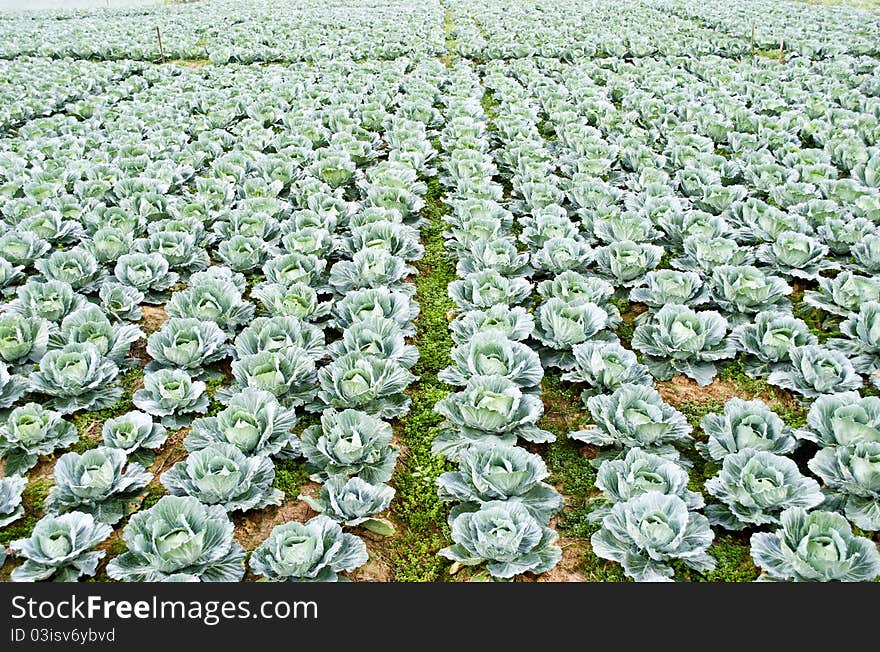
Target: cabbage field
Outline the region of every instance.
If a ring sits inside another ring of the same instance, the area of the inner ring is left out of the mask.
[[[869,581],[880,577],[880,16],[873,0],[831,6],[776,0],[558,0],[204,0],[174,5],[137,2],[0,13],[0,579],[14,581]]]

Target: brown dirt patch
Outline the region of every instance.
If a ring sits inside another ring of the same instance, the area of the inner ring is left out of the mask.
[[[144,305],[142,308],[142,318],[139,324],[147,334],[157,331],[168,318],[164,306],[156,306]]]
[[[701,387],[695,381],[682,375],[678,375],[667,381],[655,381],[655,385],[663,400],[672,404],[691,403],[702,403],[710,400],[724,402],[735,397],[748,399],[753,397],[743,392],[732,382],[715,380],[707,386]]]
[[[560,538],[558,542],[562,550],[562,559],[553,569],[537,577],[536,582],[584,582],[588,580],[578,571],[582,563],[584,552],[588,547],[588,543],[580,539],[566,538]]]
[[[317,514],[304,501],[296,500],[286,500],[282,505],[269,507],[233,517],[235,528],[235,538],[246,550],[251,551],[260,545],[269,535],[275,526],[292,521],[304,522]]]

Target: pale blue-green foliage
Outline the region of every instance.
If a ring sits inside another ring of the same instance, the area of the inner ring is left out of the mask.
[[[762,376],[774,370],[787,368],[790,360],[790,352],[792,348],[806,345],[817,344],[818,340],[804,321],[786,313],[771,310],[758,313],[750,323],[738,326],[730,333],[730,339],[743,354],[744,367],[750,375]]]
[[[6,363],[0,361],[0,409],[5,409],[9,408],[25,394],[31,388],[28,382],[24,377],[10,373]]]
[[[357,536],[344,532],[338,523],[326,515],[317,515],[305,523],[290,522],[276,526],[265,541],[255,549],[249,560],[249,564],[254,573],[272,581],[303,582],[331,582],[340,581],[339,573],[352,571],[369,561],[365,543]]]
[[[27,483],[27,478],[19,475],[12,475],[0,478],[0,527],[5,527],[16,521],[23,515],[24,511],[22,504],[22,493]]]
[[[132,460],[140,463],[145,467],[150,466],[155,457],[155,450],[162,446],[167,438],[167,429],[160,424],[154,423],[152,417],[148,414],[135,410],[113,418],[107,419],[102,426],[102,442],[104,446],[121,450]]]
[[[383,484],[370,484],[356,476],[349,478],[341,476],[332,476],[324,482],[317,496],[300,495],[299,499],[305,501],[312,509],[329,517],[341,525],[348,527],[361,527],[382,535],[388,535],[394,533],[394,526],[388,521],[374,516],[388,508],[395,494],[395,489]]]
[[[10,310],[32,319],[43,319],[53,322],[58,322],[73,311],[85,305],[87,300],[72,288],[68,282],[53,280],[41,281],[32,276],[24,285],[19,286],[16,299],[9,304]]]
[[[476,310],[485,309],[497,304],[505,304],[511,306],[527,304],[533,285],[523,278],[507,278],[494,270],[490,269],[469,274],[462,279],[451,282],[448,288],[448,294],[461,310]]]
[[[142,310],[139,304],[145,300],[145,294],[134,287],[111,281],[105,281],[99,290],[98,295],[101,301],[100,305],[106,315],[119,321],[139,321],[142,316]]]
[[[641,324],[636,328],[632,338],[632,347],[645,354],[644,362],[654,377],[660,380],[667,380],[677,374],[683,374],[695,380],[702,386],[710,384],[717,371],[714,362],[735,356],[735,345],[727,336],[728,321],[715,311],[694,311],[682,304],[667,304],[661,308],[651,320]]]
[[[240,290],[230,281],[220,278],[209,278],[195,281],[187,288],[178,292],[174,292],[165,307],[166,312],[170,318],[192,318],[204,322],[213,322],[232,332],[238,327],[251,321],[254,313],[254,305],[242,299]]]
[[[687,443],[692,440],[691,433],[692,429],[683,415],[663,400],[654,388],[644,385],[623,384],[613,392],[588,398],[586,404],[595,425],[568,433],[569,438],[600,447],[612,447],[617,450],[639,447],[649,452],[677,458],[677,454],[671,446],[676,443]]]
[[[706,552],[714,537],[706,517],[688,509],[687,503],[678,496],[665,494],[658,491],[648,491],[629,500],[614,504],[602,520],[602,527],[590,537],[592,549],[597,556],[620,563],[626,575],[639,582],[670,581],[674,574],[671,562],[678,560],[686,566],[700,572],[707,572],[715,569],[715,560]]]
[[[418,361],[418,350],[415,346],[407,344],[404,336],[400,329],[394,321],[381,317],[369,317],[354,323],[344,331],[341,338],[329,346],[327,350],[331,358],[337,358],[349,353],[358,353],[375,356],[399,363],[403,367],[409,369]]]
[[[856,315],[852,314],[840,324],[839,328],[844,337],[840,338],[832,338],[826,343],[830,348],[840,351],[848,357],[856,371],[865,374],[872,374],[880,369],[880,302],[872,301],[861,304]],[[876,383],[875,379],[872,375],[872,381]]]
[[[453,348],[450,355],[454,364],[438,372],[438,380],[451,385],[464,386],[471,377],[479,375],[497,375],[506,377],[523,389],[529,389],[539,386],[544,374],[539,356],[528,346],[522,343],[509,340],[496,330],[487,329],[475,334],[463,344]]]
[[[434,411],[446,418],[441,427],[443,431],[432,442],[432,451],[454,456],[462,448],[476,442],[515,444],[518,437],[533,442],[551,442],[556,438],[550,433],[538,428],[536,424],[543,413],[543,405],[539,397],[531,393],[525,393],[511,380],[503,376],[474,376],[468,380],[464,390],[450,394],[435,404]]]
[[[315,360],[306,350],[295,346],[264,351],[243,356],[232,363],[232,374],[236,382],[231,392],[246,388],[258,390],[270,393],[279,401],[288,406],[297,406],[311,401],[316,393],[316,379]]]
[[[476,511],[482,504],[493,501],[518,502],[525,506],[529,513],[543,525],[547,525],[552,517],[564,506],[562,496],[544,481],[550,474],[541,457],[516,446],[484,444],[478,443],[463,450],[459,458],[459,470],[443,473],[437,480],[440,500],[459,502],[451,509],[449,518],[450,524],[461,512]]]
[[[741,266],[721,265],[713,269],[710,282],[711,301],[721,309],[732,325],[738,325],[751,319],[752,315],[765,310],[778,309],[785,311],[791,310],[787,295],[791,294],[792,288],[780,277],[766,274],[759,268],[746,265]]]
[[[193,379],[185,370],[165,368],[145,375],[143,388],[136,391],[133,395],[133,404],[147,414],[161,418],[162,424],[170,428],[181,427],[189,422],[194,414],[204,414],[208,409],[209,401],[205,392],[206,386],[204,382]]]
[[[545,242],[539,250],[532,254],[531,261],[532,266],[542,275],[551,276],[570,270],[583,271],[587,268],[593,257],[593,252],[587,243],[575,238],[551,238]]]
[[[106,555],[105,551],[91,551],[94,547],[112,535],[112,527],[96,521],[92,515],[74,511],[60,516],[46,515],[38,521],[29,537],[13,541],[10,546],[16,555],[25,559],[24,563],[13,570],[11,580],[18,582],[31,582],[49,580],[60,582],[74,582],[83,576],[93,576],[100,560]]]
[[[698,450],[709,459],[719,461],[730,455],[746,449],[751,449],[785,455],[792,452],[797,444],[794,434],[778,415],[760,400],[745,400],[738,398],[733,398],[725,402],[723,413],[708,413],[700,420],[700,427],[708,438],[707,442],[697,444]]]
[[[206,506],[193,497],[164,496],[152,507],[134,514],[125,527],[123,537],[128,550],[111,560],[107,567],[107,573],[111,578],[128,582],[147,582],[158,581],[180,573],[197,576],[201,581],[229,582],[239,581],[243,576],[245,551],[233,538],[233,524],[221,505]]]
[[[337,293],[342,294],[352,290],[384,287],[410,293],[415,291],[412,284],[404,280],[417,270],[406,263],[404,259],[394,255],[383,249],[368,248],[357,252],[350,261],[344,260],[334,264],[329,273],[329,284]]]
[[[490,501],[482,504],[478,511],[460,513],[452,523],[452,545],[439,551],[440,555],[467,566],[483,564],[493,578],[508,579],[526,572],[537,574],[544,573],[556,566],[562,555],[561,549],[555,544],[556,534],[554,530],[543,526],[531,514],[523,503],[510,501]]]
[[[10,475],[23,474],[33,467],[41,455],[48,455],[59,449],[67,448],[78,440],[78,434],[76,428],[71,422],[65,421],[59,412],[49,410],[36,403],[28,403],[11,411],[0,428],[0,453],[5,461],[5,474]]]
[[[684,240],[682,253],[679,257],[672,259],[671,265],[677,269],[705,275],[711,274],[714,269],[721,265],[750,265],[754,260],[754,253],[750,247],[741,245],[731,238],[718,236],[704,235],[689,235]]]
[[[644,276],[659,264],[663,254],[663,248],[656,245],[645,243],[639,243],[628,240],[614,242],[604,247],[598,248],[595,253],[596,270],[600,275],[616,286],[631,287],[640,284]]]
[[[50,329],[50,324],[44,319],[37,317],[28,317],[14,313],[10,313],[0,316],[0,358],[5,363],[19,366],[31,362],[39,362],[48,349]]]
[[[798,278],[812,280],[817,279],[821,271],[835,267],[834,263],[827,259],[829,251],[828,247],[812,237],[795,231],[784,231],[776,236],[773,242],[760,246],[757,251],[757,259],[766,265],[768,270],[786,277]]]
[[[405,414],[409,408],[410,399],[402,392],[417,378],[398,361],[359,352],[347,353],[332,361],[318,371],[318,382],[320,386],[317,396],[323,404],[337,408],[355,408],[383,418],[393,418]]]
[[[82,453],[70,452],[59,457],[54,470],[55,485],[51,489],[45,503],[46,513],[57,514],[75,510],[93,515],[98,522],[114,525],[124,516],[139,491],[152,480],[153,475],[144,471],[143,465],[133,462],[128,464],[126,453],[119,449],[100,446]]]
[[[413,322],[419,313],[419,305],[405,293],[384,288],[358,290],[350,292],[333,304],[334,323],[338,328],[343,329],[361,319],[371,316],[381,316],[395,321],[401,328],[404,335],[411,336],[415,334],[415,328]]]
[[[773,370],[767,378],[767,382],[792,391],[808,398],[814,398],[824,394],[857,389],[863,386],[862,379],[844,354],[821,345],[815,344],[792,347],[789,352],[790,368]]]
[[[751,555],[754,561],[765,573],[758,579],[766,581],[832,581],[864,582],[875,579],[880,573],[880,555],[875,544],[870,539],[854,535],[851,526],[842,515],[820,510],[809,512],[802,508],[794,508],[781,513],[781,527],[772,533],[761,532],[751,535]]]
[[[820,449],[808,463],[810,470],[824,482],[826,489],[831,495],[830,505],[839,505],[848,519],[862,530],[873,531],[880,530],[880,442],[862,442],[852,445],[826,448]]]
[[[278,316],[274,317],[259,317],[253,320],[236,336],[234,344],[238,359],[265,351],[275,351],[296,347],[304,349],[309,356],[317,360],[325,356],[325,333],[318,327],[292,316]]]
[[[129,253],[122,255],[117,259],[114,271],[115,277],[121,284],[132,287],[145,294],[146,300],[151,303],[162,297],[163,292],[167,290],[178,281],[179,275],[175,272],[170,271],[169,262],[161,253]]]
[[[824,499],[817,481],[801,474],[794,460],[769,452],[747,448],[724,457],[721,471],[705,483],[706,491],[718,500],[721,504],[711,504],[705,510],[711,522],[730,530],[740,530],[747,527],[779,523],[779,515],[785,510],[793,507],[812,508],[821,504]]]
[[[868,302],[875,302],[880,301],[880,280],[873,276],[864,276],[848,271],[842,271],[833,278],[821,277],[817,279],[819,286],[817,290],[806,290],[803,299],[807,304],[834,314],[846,317],[853,313],[857,313],[862,305]]]
[[[704,285],[700,275],[694,272],[685,272],[665,269],[651,272],[645,275],[643,284],[632,289],[629,295],[630,301],[642,303],[648,306],[649,310],[657,310],[668,304],[683,304],[690,307],[706,303],[709,295],[708,288]]]
[[[265,283],[253,288],[250,297],[260,303],[271,316],[290,316],[311,322],[318,322],[326,318],[331,309],[332,302],[321,302],[315,289],[304,283],[295,283],[288,285],[277,283]]]
[[[469,248],[461,253],[456,264],[456,271],[459,276],[463,277],[469,274],[486,270],[494,270],[506,277],[518,277],[527,276],[534,271],[529,263],[529,255],[518,251],[515,241],[511,236],[492,239],[481,239],[471,244]]]
[[[701,509],[704,505],[704,500],[701,494],[687,489],[689,479],[687,471],[674,460],[643,451],[641,448],[635,447],[628,450],[624,458],[613,460],[604,460],[598,468],[595,484],[604,494],[604,498],[612,504],[623,502],[652,491],[680,497],[691,510]],[[607,514],[610,508],[601,507],[591,511],[590,520],[599,520]]]
[[[144,337],[144,333],[136,326],[131,324],[112,324],[101,308],[93,304],[68,314],[61,323],[59,331],[48,339],[53,347],[62,347],[67,344],[76,343],[90,343],[96,346],[100,354],[118,364],[122,364],[134,342]]]
[[[525,308],[518,306],[510,307],[505,304],[499,304],[483,310],[475,310],[462,313],[451,322],[450,329],[453,341],[458,345],[465,344],[478,334],[487,331],[494,331],[510,340],[519,342],[528,338],[534,330],[534,318]]]
[[[543,347],[541,352],[546,365],[553,366],[566,370],[573,366],[574,360],[571,350],[574,346],[589,341],[616,341],[616,335],[605,330],[609,326],[607,313],[596,304],[587,302],[579,303],[568,303],[556,296],[542,302],[535,314],[536,323],[533,335]]]
[[[275,476],[274,463],[266,456],[247,457],[233,444],[217,442],[191,452],[184,461],[178,462],[161,476],[161,481],[171,495],[192,496],[207,505],[221,505],[228,512],[240,511],[244,512],[282,503],[283,493],[272,486]]]
[[[163,322],[160,330],[150,335],[147,341],[147,351],[154,360],[146,368],[151,371],[165,367],[186,370],[195,375],[202,373],[205,367],[227,357],[229,353],[229,347],[227,343],[227,335],[216,323],[191,317],[172,317]]]
[[[64,414],[86,409],[92,410],[105,408],[113,404],[122,396],[123,390],[118,384],[113,384],[119,373],[119,368],[111,359],[104,357],[96,346],[90,342],[65,344],[62,348],[49,351],[41,359],[39,369],[29,376],[32,391],[37,392],[53,397],[48,403],[50,407]]]
[[[591,396],[598,394],[612,392],[624,384],[645,385],[653,384],[653,380],[647,367],[639,362],[633,352],[617,343],[603,342],[586,342],[574,346],[572,350],[574,361],[574,367],[561,375],[560,379],[588,385],[581,395],[584,402]]]
[[[86,294],[91,294],[97,291],[104,277],[104,271],[92,253],[84,247],[75,247],[64,250],[57,250],[50,255],[35,262],[34,266],[47,280],[64,282],[69,283],[74,290]]]
[[[282,406],[270,392],[249,388],[240,391],[231,396],[227,406],[214,416],[199,418],[192,422],[190,431],[184,440],[184,444],[188,451],[193,452],[215,443],[225,443],[232,444],[247,456],[278,456],[284,454],[299,454],[299,440],[292,430],[298,419],[293,410]]]
[[[858,392],[850,391],[821,396],[813,402],[808,413],[806,428],[799,429],[796,434],[799,438],[818,443],[821,447],[847,446],[867,442],[880,443],[880,398],[872,396],[862,397]]]
[[[869,275],[875,275],[880,272],[880,237],[876,233],[865,235],[852,249],[853,262],[852,267],[857,271]]]
[[[366,413],[350,409],[339,411],[328,409],[322,413],[321,424],[307,427],[301,435],[301,449],[312,470],[312,478],[319,482],[334,476],[352,477],[357,476],[373,485],[387,482],[391,477],[399,452],[391,443],[393,431],[388,423]]]

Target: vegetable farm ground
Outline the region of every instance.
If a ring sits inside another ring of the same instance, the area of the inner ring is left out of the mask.
[[[759,0],[564,0],[550,4],[527,0],[206,0],[181,4],[124,3],[116,8],[0,12],[0,461],[0,579],[88,581],[332,580],[375,581],[681,581],[710,582],[872,580],[880,576],[880,19],[876,0],[833,3]]]

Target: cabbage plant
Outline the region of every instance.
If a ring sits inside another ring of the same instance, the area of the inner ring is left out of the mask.
[[[668,304],[682,304],[688,306],[702,305],[708,301],[709,292],[702,282],[700,275],[695,272],[684,272],[673,270],[665,269],[647,273],[644,278],[644,284],[632,289],[629,295],[630,301],[646,304],[650,310],[657,310]]]
[[[101,308],[107,316],[118,321],[139,321],[142,317],[142,310],[140,304],[145,301],[145,294],[137,289],[117,282],[105,281],[98,292]]]
[[[46,513],[55,514],[77,511],[92,514],[97,522],[114,525],[125,516],[136,495],[152,480],[153,475],[144,471],[144,467],[135,462],[128,464],[126,453],[119,449],[100,446],[82,453],[70,452],[59,457],[54,469],[55,484],[51,489],[45,503]]]
[[[24,513],[24,508],[22,504],[22,493],[27,483],[27,478],[20,475],[12,475],[0,478],[0,528],[4,528],[19,519]]]
[[[244,574],[245,551],[233,538],[234,525],[221,505],[205,505],[193,497],[164,496],[151,508],[137,512],[130,518],[123,531],[123,538],[128,547],[127,551],[111,560],[107,567],[107,574],[114,579],[129,582],[147,582],[160,581],[177,574],[186,574],[198,577],[200,581],[215,582],[239,582]]]
[[[748,374],[754,376],[765,376],[772,371],[786,369],[790,363],[790,350],[795,347],[817,344],[818,340],[804,321],[785,313],[771,310],[759,312],[750,323],[738,326],[730,333],[730,339],[742,354],[744,367]]]
[[[43,319],[56,323],[75,310],[84,306],[86,302],[85,298],[74,290],[68,282],[54,280],[40,281],[31,276],[25,284],[18,287],[17,292],[17,299],[9,304],[10,309],[28,318],[37,319]]]
[[[369,561],[365,543],[357,536],[344,532],[338,523],[326,515],[317,515],[305,523],[289,522],[276,526],[263,543],[255,549],[250,558],[249,564],[254,573],[270,581],[303,582],[334,582],[342,580],[338,573],[352,571]]]
[[[497,375],[506,377],[523,389],[529,389],[539,386],[544,374],[539,356],[527,345],[509,340],[492,330],[474,334],[466,343],[453,348],[450,355],[454,364],[438,372],[438,379],[446,384],[461,386],[466,385],[471,377],[479,375]]]
[[[7,476],[27,473],[36,464],[40,455],[51,455],[56,450],[69,447],[78,440],[78,432],[73,424],[64,420],[59,412],[49,410],[36,403],[28,403],[11,411],[0,428],[0,453],[5,461],[5,472]]]
[[[765,244],[759,247],[757,253],[757,259],[766,265],[769,271],[784,276],[812,280],[817,279],[821,271],[834,267],[834,263],[827,258],[829,251],[828,247],[812,237],[795,231],[786,231],[779,234],[772,243]]]
[[[651,582],[670,581],[674,574],[671,562],[678,560],[687,567],[704,573],[715,569],[715,561],[707,552],[714,535],[705,516],[688,509],[687,503],[677,495],[664,494],[659,491],[648,491],[629,500],[614,504],[603,518],[601,528],[591,536],[592,551],[598,556],[621,564],[626,575],[639,582]]]
[[[721,265],[713,269],[710,283],[711,301],[723,311],[731,324],[738,325],[751,319],[754,314],[765,310],[778,309],[790,313],[791,307],[787,297],[793,290],[781,277],[766,274],[761,270],[752,266],[741,266]]]
[[[203,448],[191,452],[184,461],[178,462],[161,476],[161,482],[172,496],[192,496],[207,505],[221,505],[227,512],[246,511],[263,508],[269,505],[280,505],[284,494],[272,486],[275,476],[275,464],[266,456],[246,457],[235,445],[216,441]]]
[[[298,347],[304,350],[308,356],[316,360],[325,356],[325,339],[323,331],[316,326],[292,316],[277,316],[275,317],[259,317],[253,320],[236,336],[234,344],[236,355],[239,359],[265,351],[277,351],[292,347]]]
[[[162,425],[171,428],[178,428],[188,424],[193,414],[202,414],[207,411],[209,404],[208,397],[205,393],[206,385],[201,381],[194,381],[188,373],[179,369],[161,369],[144,376],[144,387],[134,392],[132,400],[135,406],[147,414],[161,418]]]
[[[536,321],[533,336],[543,346],[541,351],[545,365],[567,370],[575,363],[571,351],[574,346],[589,341],[616,341],[616,336],[609,332],[603,332],[609,325],[608,314],[596,304],[587,302],[577,303],[568,303],[556,296],[542,302],[535,314]]]
[[[348,478],[341,476],[334,476],[328,478],[323,484],[317,496],[300,495],[299,499],[304,501],[316,512],[324,514],[341,525],[348,527],[361,527],[386,537],[394,533],[394,526],[389,520],[375,517],[388,508],[395,494],[395,489],[383,484],[371,484],[356,476]]]
[[[873,580],[880,576],[880,553],[872,540],[854,534],[850,525],[842,515],[820,510],[809,512],[802,508],[793,508],[781,514],[779,530],[769,533],[762,532],[751,535],[751,555],[754,561],[765,573],[758,580],[771,581],[835,581],[864,582]]]
[[[715,311],[694,311],[686,306],[678,304],[667,304],[658,311],[653,319],[636,327],[632,339],[632,347],[645,354],[644,362],[654,377],[661,380],[668,380],[677,374],[683,374],[695,380],[701,387],[711,383],[717,372],[714,362],[734,356],[736,351],[733,343],[727,336],[728,321]]]
[[[451,282],[448,287],[449,296],[461,310],[479,310],[489,308],[497,304],[505,304],[511,306],[526,304],[531,294],[532,286],[527,280],[520,278],[510,278],[503,276],[496,270],[490,269],[469,274],[462,279]]]
[[[318,382],[320,386],[318,397],[324,404],[337,408],[351,408],[361,410],[385,418],[392,418],[403,415],[408,411],[410,400],[403,392],[417,378],[397,361],[372,355],[365,355],[358,352],[344,354],[318,370]]]
[[[0,362],[0,409],[5,409],[9,408],[21,398],[30,388],[29,382],[23,377],[9,373],[6,363]]]
[[[664,401],[652,386],[624,384],[613,392],[588,398],[586,404],[595,425],[569,433],[569,438],[600,447],[613,447],[617,452],[634,447],[639,447],[648,452],[677,458],[677,454],[671,446],[675,443],[685,443],[691,441],[691,427],[684,416]]]
[[[226,344],[227,335],[216,323],[195,318],[172,317],[163,322],[160,330],[150,335],[147,341],[147,351],[153,360],[147,367],[147,372],[165,367],[185,370],[195,375],[201,374],[205,367],[228,356],[230,347]]]
[[[356,476],[371,484],[380,484],[391,479],[399,452],[391,443],[393,431],[388,423],[366,413],[350,409],[339,411],[329,409],[322,412],[320,425],[307,427],[301,435],[302,452],[310,465],[313,481],[324,481],[333,476],[351,477]]]
[[[807,427],[797,431],[796,435],[800,438],[817,443],[823,447],[848,446],[865,442],[873,442],[880,443],[880,398],[872,396],[862,397],[858,392],[850,391],[820,396],[811,405],[807,417]]]
[[[651,385],[653,380],[647,367],[639,362],[633,352],[617,343],[603,342],[587,342],[573,346],[572,350],[574,361],[573,368],[561,375],[561,379],[576,383],[582,383],[586,385],[581,395],[584,402],[592,395],[612,392],[624,384],[643,385]]]
[[[111,406],[122,396],[123,390],[118,384],[112,384],[120,372],[113,360],[103,357],[96,345],[90,342],[79,343],[75,342],[64,345],[61,349],[50,350],[41,359],[39,369],[30,375],[31,390],[53,397],[47,404],[65,415],[82,409],[95,410]]]
[[[808,463],[810,470],[818,477],[822,479],[832,499],[825,504],[839,504],[847,518],[862,530],[873,531],[880,530],[880,442],[862,442],[852,445],[826,448],[820,449]]]
[[[598,274],[616,286],[631,287],[640,284],[645,275],[659,264],[663,254],[663,248],[652,244],[634,242],[630,240],[625,240],[612,243],[596,250],[595,255],[596,267]]]
[[[848,357],[856,371],[865,374],[873,374],[880,370],[880,302],[872,301],[861,304],[856,315],[852,314],[840,324],[839,328],[844,338],[831,338],[827,343],[830,348],[840,351]],[[876,376],[872,375],[872,382],[877,383]]]
[[[525,393],[511,380],[503,376],[475,376],[468,380],[464,390],[450,394],[435,404],[434,411],[445,417],[441,434],[434,439],[431,449],[437,454],[456,454],[462,448],[477,442],[515,444],[518,436],[530,442],[550,442],[556,440],[552,434],[537,427],[536,423],[543,414],[543,405],[539,397],[531,393]]]
[[[299,439],[291,432],[298,419],[292,409],[283,407],[271,393],[249,387],[232,395],[226,407],[213,416],[198,418],[192,422],[190,431],[184,440],[185,447],[191,452],[200,450],[216,443],[232,444],[247,456],[280,456],[284,454],[298,454],[300,449]]]
[[[652,491],[681,498],[690,510],[701,509],[704,505],[704,499],[700,493],[688,490],[689,475],[687,471],[676,461],[647,452],[636,447],[628,450],[624,458],[613,460],[604,460],[598,468],[595,484],[602,491],[609,506],[593,509],[589,516],[590,520],[599,520],[609,513],[611,505],[626,501]]]
[[[32,362],[39,362],[48,349],[49,339],[51,328],[49,322],[39,317],[28,317],[14,313],[10,313],[0,316],[0,360],[8,364],[19,366]]]
[[[474,511],[487,502],[498,501],[521,503],[540,524],[547,525],[552,517],[564,506],[562,496],[552,487],[543,481],[549,476],[549,471],[540,456],[529,452],[518,446],[483,444],[478,443],[463,450],[459,458],[459,470],[443,473],[437,480],[440,500],[459,502],[452,509],[449,516],[450,524],[460,513]]]
[[[863,382],[845,355],[837,351],[816,344],[790,348],[789,354],[791,365],[786,369],[773,371],[767,378],[768,383],[790,390],[808,398],[814,398],[825,394],[862,388]]]
[[[29,537],[13,541],[10,546],[15,554],[25,559],[24,563],[13,570],[11,580],[18,582],[32,582],[48,580],[59,582],[76,582],[83,576],[93,576],[101,559],[106,555],[106,551],[92,551],[94,547],[113,534],[110,526],[96,521],[92,515],[76,511],[58,516],[46,515],[38,521]]]
[[[117,260],[114,269],[114,275],[121,284],[132,287],[144,294],[144,301],[151,303],[161,303],[167,296],[166,291],[180,279],[177,272],[170,271],[169,261],[160,253],[129,253],[120,256]]]
[[[820,286],[815,290],[808,290],[804,293],[803,300],[808,304],[832,314],[847,317],[851,314],[857,313],[862,305],[869,302],[880,302],[880,280],[873,276],[862,276],[847,270],[839,273],[833,278],[820,277],[816,280]]]
[[[380,317],[369,317],[356,322],[343,331],[342,338],[331,344],[328,348],[329,355],[333,358],[337,358],[349,353],[355,353],[374,356],[396,362],[408,370],[418,361],[418,350],[415,346],[407,344],[404,336],[400,329],[394,321]]]
[[[134,324],[113,324],[98,306],[91,304],[67,315],[61,323],[59,331],[50,337],[50,344],[59,347],[73,343],[90,343],[96,346],[98,352],[118,365],[123,363],[133,343],[144,337],[144,333]]]
[[[267,350],[244,356],[232,363],[232,373],[236,383],[230,391],[238,391],[244,387],[270,393],[279,401],[288,406],[299,406],[312,400],[316,393],[316,381],[315,360],[302,348],[291,346],[274,350]]]
[[[504,304],[498,304],[487,309],[468,311],[460,314],[452,321],[449,327],[453,341],[458,345],[463,345],[479,334],[488,331],[495,331],[501,336],[513,341],[519,342],[528,338],[534,330],[534,317],[524,308],[519,306],[511,307]]]
[[[747,448],[724,457],[721,471],[705,483],[706,491],[721,502],[707,506],[706,513],[712,523],[730,530],[739,530],[752,526],[779,523],[779,515],[785,510],[793,507],[812,508],[822,504],[824,497],[816,481],[801,474],[795,462],[788,458],[769,452]]]
[[[747,400],[732,398],[726,402],[722,413],[708,413],[700,420],[700,426],[708,438],[706,444],[698,443],[698,450],[710,460],[721,461],[729,455],[750,449],[784,455],[793,451],[797,444],[794,434],[778,415],[760,400]]]
[[[105,447],[122,450],[131,461],[140,463],[144,467],[150,466],[155,458],[155,451],[163,445],[167,438],[167,429],[160,424],[154,423],[151,415],[135,410],[113,418],[107,419],[102,426],[102,442]]]
[[[562,550],[555,544],[556,534],[554,530],[544,526],[532,516],[524,504],[517,502],[490,501],[482,504],[478,511],[460,513],[452,523],[452,545],[439,551],[440,555],[466,566],[483,565],[492,577],[498,579],[508,579],[526,572],[537,574],[549,571],[561,560]]]

